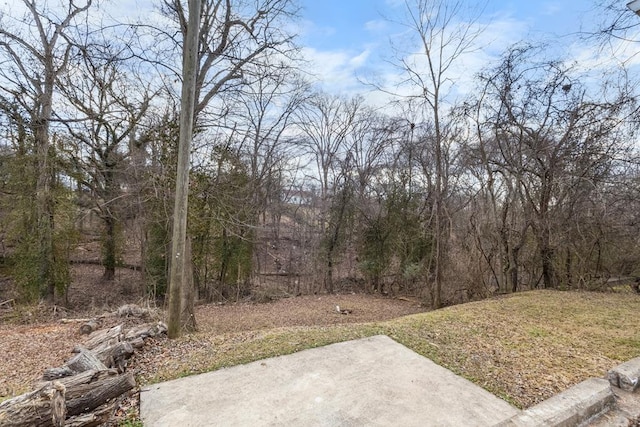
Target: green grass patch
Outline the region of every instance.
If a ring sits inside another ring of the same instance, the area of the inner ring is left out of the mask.
[[[640,296],[628,293],[608,293],[545,291],[535,291],[466,304],[378,323],[311,327],[297,327],[219,335],[195,334],[166,345],[194,345],[188,356],[173,360],[171,365],[162,367],[146,382],[154,382],[236,365],[334,343],[381,334],[387,335],[400,343],[463,376],[519,407],[528,407],[590,377],[600,377],[617,364],[640,355],[640,338],[637,334],[637,314],[640,309]]]

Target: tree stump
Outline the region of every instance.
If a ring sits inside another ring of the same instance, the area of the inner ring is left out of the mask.
[[[74,372],[79,373],[90,370],[106,370],[107,368],[98,358],[94,353],[83,348],[80,348],[80,352],[64,364]]]

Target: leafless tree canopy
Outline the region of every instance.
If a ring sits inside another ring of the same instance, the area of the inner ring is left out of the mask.
[[[121,267],[136,271],[138,293],[162,303],[169,294],[174,318],[181,320],[171,335],[179,333],[183,325],[194,327],[193,301],[264,300],[305,293],[356,291],[414,295],[434,307],[534,288],[586,289],[607,288],[609,279],[640,276],[640,180],[636,86],[629,70],[614,65],[599,76],[564,58],[549,57],[546,47],[517,42],[465,83],[475,89],[463,91],[458,76],[466,56],[482,49],[480,14],[462,1],[406,0],[396,21],[407,37],[392,47],[395,81],[375,88],[395,99],[389,108],[374,108],[365,96],[321,92],[300,70],[303,65],[292,28],[299,10],[293,0],[205,0],[194,2],[163,0],[152,21],[134,24],[112,23],[92,1],[58,4],[24,0],[19,12],[8,11],[0,17],[0,257],[24,299],[51,298],[62,302],[71,283],[72,261],[102,265],[104,287],[112,286]],[[599,34],[610,42],[636,23],[635,17],[608,1],[598,9],[616,15]],[[94,243],[101,252],[84,259],[80,249]],[[195,9],[199,24],[189,23]]]

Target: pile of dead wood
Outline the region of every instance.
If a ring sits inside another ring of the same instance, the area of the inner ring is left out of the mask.
[[[163,322],[143,324],[125,331],[122,324],[113,327],[92,332],[83,345],[76,346],[73,350],[74,355],[61,367],[47,369],[42,376],[42,381],[35,390],[0,403],[0,426],[96,426],[105,423],[114,413],[119,398],[137,386],[133,374],[126,371],[127,362],[137,349],[142,348],[146,339],[166,333],[167,327]],[[94,327],[97,323],[91,319],[91,326],[84,322],[80,329],[85,332],[89,327]]]

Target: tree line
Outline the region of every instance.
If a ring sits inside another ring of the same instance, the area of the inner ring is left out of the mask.
[[[417,0],[407,1],[403,21],[411,39],[390,58],[403,82],[393,87],[372,80],[371,86],[396,100],[384,113],[361,97],[320,92],[303,72],[292,24],[299,8],[293,0],[202,0],[197,44],[186,238],[195,295],[204,300],[233,300],[270,289],[294,294],[356,290],[417,295],[434,307],[532,288],[587,289],[605,284],[610,276],[639,275],[640,179],[637,139],[637,94],[631,72],[615,65],[600,76],[562,58],[549,58],[544,47],[517,42],[473,78],[473,90],[457,97],[455,68],[476,48],[482,30],[463,2]],[[122,264],[125,237],[137,239],[145,294],[161,300],[168,293],[178,149],[183,42],[188,36],[188,12],[183,0],[160,0],[154,22],[125,24],[111,21],[100,5],[91,1],[62,3],[22,0],[21,7],[0,16],[0,230],[3,245],[2,262],[26,300],[63,298],[71,282],[70,262],[86,228],[82,219],[92,215],[91,231],[99,234],[106,287]]]

